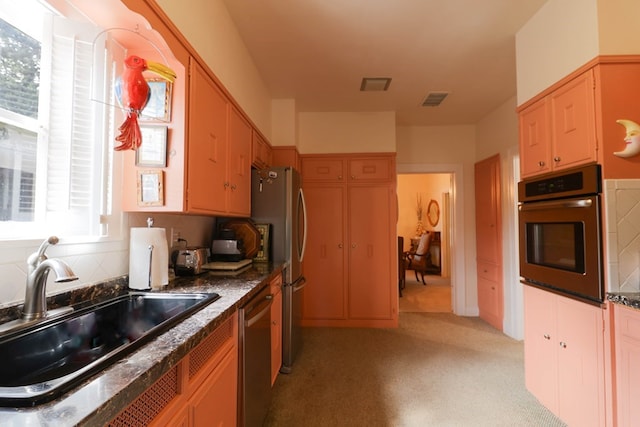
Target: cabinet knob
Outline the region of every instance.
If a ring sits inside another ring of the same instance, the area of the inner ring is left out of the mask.
[[[338,180],[342,180],[343,179],[342,175],[338,175],[337,179],[338,177]]]
[[[341,243],[339,243],[338,246],[338,248],[342,249],[343,248],[343,244]]]
[[[556,162],[556,163],[561,161],[561,158],[556,156],[556,157],[553,158],[554,162]]]
[[[567,344],[566,343],[561,341],[559,344],[561,348],[566,348],[567,346]]]
[[[357,245],[354,243],[352,243],[351,247],[354,248],[356,248]]]
[[[355,175],[351,175],[351,179],[354,180],[356,179],[356,176]]]
[[[232,184],[231,187],[232,190],[234,190],[238,187],[237,186],[236,184]]]
[[[551,338],[549,334],[545,334],[543,335],[544,339],[548,340],[552,339]]]
[[[224,187],[225,189],[229,187],[230,184],[228,184],[230,183],[225,181],[224,183]]]
[[[544,167],[545,166],[545,162],[543,161],[539,161],[538,163],[540,167]]]

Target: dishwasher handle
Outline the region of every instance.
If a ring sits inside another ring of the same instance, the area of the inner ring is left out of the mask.
[[[270,309],[273,302],[273,294],[267,294],[262,301],[259,301],[251,307],[245,309],[245,318],[244,322],[245,328],[250,327],[256,323],[261,319],[268,313],[270,314]],[[255,314],[251,313],[258,312]]]

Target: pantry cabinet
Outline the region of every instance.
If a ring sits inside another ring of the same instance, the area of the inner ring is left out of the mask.
[[[187,212],[194,213],[234,215],[250,216],[251,158],[252,128],[200,65],[192,60],[190,80],[190,102],[188,122],[189,134],[187,177]]]
[[[480,317],[499,330],[503,329],[502,239],[501,208],[500,157],[496,155],[475,164],[475,194],[477,270],[478,304]]]
[[[395,160],[392,154],[378,155],[315,155],[301,156],[302,173],[308,216],[308,229],[307,250],[303,266],[307,284],[303,292],[303,326],[336,326],[391,327],[397,325],[397,276],[395,231],[396,215],[395,180]]]
[[[561,296],[532,286],[524,285],[525,357],[525,380],[527,389],[545,406],[569,425],[584,426],[605,426],[604,314],[601,308]]]
[[[238,341],[237,314],[233,314],[217,328],[178,363],[135,400],[107,425],[113,426],[132,425],[199,427],[236,425],[237,419],[238,365]]]
[[[640,310],[613,303],[614,310],[615,333],[615,361],[616,371],[615,375],[617,390],[617,425],[621,427],[628,427],[640,425],[640,408],[638,404],[640,397],[640,362]]]
[[[521,176],[526,177],[551,171],[563,169],[598,160],[597,151],[596,109],[595,102],[596,97],[594,71],[590,69],[560,86],[547,95],[533,102],[519,112]]]

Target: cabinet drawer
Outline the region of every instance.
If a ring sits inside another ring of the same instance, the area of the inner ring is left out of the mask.
[[[349,180],[366,181],[385,181],[390,180],[392,176],[391,163],[388,158],[365,158],[361,159],[354,159],[349,161]]]
[[[478,277],[483,278],[490,281],[497,282],[499,277],[498,270],[498,266],[494,264],[479,261],[477,264],[477,273]]]
[[[640,310],[635,309],[619,305],[615,305],[616,310],[615,313],[616,319],[615,317],[616,328],[620,335],[631,339],[640,341]]]
[[[342,160],[338,159],[326,159],[304,158],[302,162],[302,177],[304,182],[317,181],[343,181],[344,177],[344,164]]]

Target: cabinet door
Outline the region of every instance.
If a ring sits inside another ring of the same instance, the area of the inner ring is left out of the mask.
[[[349,175],[349,180],[354,181],[365,181],[369,182],[376,181],[390,181],[392,178],[392,172],[391,160],[387,157],[383,158],[365,158],[351,159],[348,161]]]
[[[271,308],[271,384],[274,384],[282,364],[282,335],[283,331],[282,318],[282,303],[282,293],[280,287],[283,281],[277,280],[271,284],[271,292],[274,296]]]
[[[302,178],[305,183],[317,181],[330,182],[342,182],[346,181],[344,174],[344,161],[341,159],[315,158],[302,158]]]
[[[595,104],[595,95],[593,71],[591,70],[572,80],[554,92],[549,97],[549,105],[551,116],[551,133],[553,169],[559,169],[566,168],[597,160],[596,149]]]
[[[572,426],[604,426],[604,378],[603,355],[603,323],[602,312],[600,308],[562,297],[557,296],[557,314],[558,324],[556,345],[558,349],[558,388],[559,416],[567,423]]]
[[[197,212],[204,211],[225,212],[226,206],[225,186],[227,174],[227,150],[228,112],[229,104],[227,99],[201,67],[192,61],[190,79],[189,126],[188,161],[187,183],[188,189],[187,202],[189,211]]]
[[[231,108],[229,123],[229,134],[228,163],[227,167],[228,171],[228,179],[226,189],[228,199],[227,212],[240,215],[250,216],[251,210],[251,151],[252,129],[250,125],[235,108]]]
[[[307,279],[307,284],[303,291],[303,319],[342,319],[346,318],[345,307],[345,227],[345,186],[336,185],[334,186],[305,186],[305,196],[307,207],[308,234],[306,252],[304,262],[304,273]]]
[[[546,407],[558,415],[558,384],[557,345],[555,295],[526,285],[523,289],[524,299],[524,346],[525,368],[525,381],[527,389]]]
[[[391,221],[391,211],[394,207],[393,193],[387,185],[374,185],[370,186],[350,186],[349,191],[349,248],[348,301],[350,319],[392,319],[392,293],[397,294],[397,285],[390,272],[396,271],[395,254],[390,251],[396,247],[390,243],[393,238],[389,233]]]
[[[520,153],[521,176],[525,177],[550,171],[551,163],[551,144],[549,132],[549,115],[546,98],[543,98],[519,113]]]
[[[233,349],[222,359],[217,367],[213,370],[200,388],[194,392],[190,400],[192,426],[196,427],[231,426],[235,426],[237,419],[237,393],[238,363],[237,352]]]
[[[617,406],[618,424],[622,427],[628,427],[640,425],[640,407],[637,403],[640,399],[640,354],[640,311],[615,304],[614,308],[615,312],[615,344],[616,366]]]

